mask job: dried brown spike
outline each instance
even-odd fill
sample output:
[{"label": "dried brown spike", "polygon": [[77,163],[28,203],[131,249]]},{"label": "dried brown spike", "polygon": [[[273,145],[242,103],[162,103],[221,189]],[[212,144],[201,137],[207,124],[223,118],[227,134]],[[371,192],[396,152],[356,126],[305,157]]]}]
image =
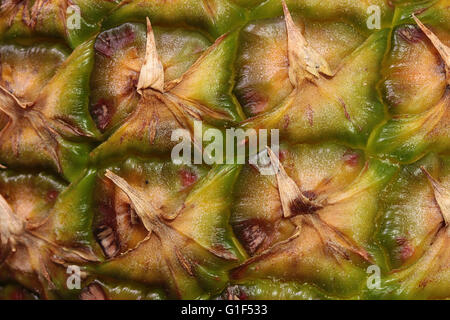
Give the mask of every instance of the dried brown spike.
[{"label": "dried brown spike", "polygon": [[164,69],[157,52],[156,44],[152,27],[149,18],[146,18],[147,24],[147,33],[146,50],[144,63],[141,69],[139,78],[137,88],[138,93],[142,94],[142,90],[149,88],[156,90],[163,93],[164,87]]},{"label": "dried brown spike", "polygon": [[450,191],[439,182],[422,166],[421,167],[422,172],[426,175],[432,186],[434,193],[435,199],[438,204],[444,220],[447,227],[450,222]]},{"label": "dried brown spike", "polygon": [[347,260],[351,259],[350,258],[350,252],[357,255],[366,261],[373,262],[369,254],[365,249],[355,245],[349,240],[338,230],[329,225],[325,222],[317,215],[312,215],[307,217],[308,220],[311,224],[316,230],[319,234],[326,247],[333,255],[337,254]]},{"label": "dried brown spike", "polygon": [[308,214],[314,212],[323,207],[321,205],[316,203],[305,197],[293,179],[289,177],[278,158],[268,146],[267,151],[271,160],[272,165],[276,173],[278,188],[282,205],[284,218],[286,218],[301,214]]},{"label": "dried brown spike", "polygon": [[445,66],[446,74],[447,84],[450,85],[450,48],[448,47],[440,41],[438,37],[431,31],[413,14],[412,15],[412,16],[415,21],[420,28],[430,40],[431,41],[433,45],[439,53],[444,62]]},{"label": "dried brown spike", "polygon": [[293,21],[285,1],[283,0],[282,2],[286,25],[288,42],[289,74],[290,81],[294,87],[298,87],[305,78],[312,80],[319,77],[321,73],[330,76],[334,76],[326,60],[309,45],[299,29]]}]

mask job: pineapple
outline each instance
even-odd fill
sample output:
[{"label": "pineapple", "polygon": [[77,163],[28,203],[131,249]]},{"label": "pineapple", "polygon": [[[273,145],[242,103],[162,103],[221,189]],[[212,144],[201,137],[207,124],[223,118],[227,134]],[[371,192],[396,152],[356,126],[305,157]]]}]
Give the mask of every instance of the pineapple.
[{"label": "pineapple", "polygon": [[[0,7],[0,299],[450,299],[450,113],[450,13],[448,0],[410,1],[252,0],[177,0],[171,1],[111,0],[3,0]],[[232,141],[247,148],[246,163],[224,161],[226,148],[211,148],[212,140],[226,141],[231,127],[259,134],[265,130],[279,134],[279,146],[267,143],[251,149],[252,135]],[[202,154],[201,161],[174,161],[173,152],[179,145],[172,135],[182,129],[193,156]],[[273,173],[268,175],[248,159],[264,155]]]}]

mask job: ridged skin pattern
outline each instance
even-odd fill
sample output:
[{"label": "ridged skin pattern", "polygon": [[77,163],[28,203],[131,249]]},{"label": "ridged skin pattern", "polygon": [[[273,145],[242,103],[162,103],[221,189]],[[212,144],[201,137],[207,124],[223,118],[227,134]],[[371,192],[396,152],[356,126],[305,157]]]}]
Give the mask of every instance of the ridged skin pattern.
[{"label": "ridged skin pattern", "polygon": [[[0,5],[0,299],[450,299],[450,0],[69,0],[1,0]],[[227,139],[226,129],[254,131],[237,143],[247,146],[264,131],[280,135],[277,154],[270,141],[259,145],[256,153],[267,155],[277,174],[267,175],[245,157],[244,162],[221,160],[222,146],[213,150],[209,143]],[[172,137],[176,129],[184,129],[190,150],[203,150],[203,162],[174,162],[172,153],[181,141]],[[203,141],[195,139],[201,121]]]}]

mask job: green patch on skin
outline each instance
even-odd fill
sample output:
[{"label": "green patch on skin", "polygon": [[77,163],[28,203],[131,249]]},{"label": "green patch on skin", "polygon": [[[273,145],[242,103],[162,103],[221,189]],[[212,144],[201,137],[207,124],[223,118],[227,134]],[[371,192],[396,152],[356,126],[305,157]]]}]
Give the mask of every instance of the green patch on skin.
[{"label": "green patch on skin", "polygon": [[[390,269],[398,269],[413,264],[423,253],[425,248],[433,236],[433,233],[442,220],[439,210],[434,204],[435,203],[433,192],[424,173],[420,169],[421,166],[425,167],[430,173],[436,176],[441,176],[443,163],[441,159],[434,154],[430,154],[414,164],[405,166],[401,170],[397,177],[387,187],[382,193],[380,212],[381,216],[379,221],[380,225],[377,235],[377,239],[386,251]],[[414,198],[409,196],[415,194]]]},{"label": "green patch on skin", "polygon": [[311,300],[325,300],[338,299],[322,292],[316,287],[306,284],[301,284],[297,282],[285,282],[273,280],[254,280],[230,285],[222,294],[219,298],[230,300]]},{"label": "green patch on skin", "polygon": [[395,9],[395,13],[393,18],[392,25],[397,26],[403,24],[415,24],[415,23],[412,17],[413,12],[423,23],[443,29],[447,32],[450,30],[449,24],[450,20],[450,14],[448,10],[448,3],[444,0],[427,0],[423,1],[415,1],[417,2],[406,1],[397,5]]},{"label": "green patch on skin", "polygon": [[[368,32],[372,32],[375,30],[369,30],[367,24],[368,18],[373,12],[369,10],[370,6],[377,6],[380,11],[380,27],[385,28],[390,27],[393,14],[393,9],[387,5],[386,1],[380,0],[374,0],[362,2],[360,1],[336,0],[328,0],[324,1],[318,0],[308,0],[304,1],[288,0],[285,2],[293,13],[300,12],[308,17],[313,19],[336,20],[345,21],[357,25],[359,29]],[[263,19],[276,17],[282,15],[282,8],[281,1],[277,0],[269,0],[264,2],[252,11],[250,15],[251,19]]]},{"label": "green patch on skin", "polygon": [[442,152],[450,149],[450,126],[448,126],[450,109],[449,110],[450,92],[448,89],[443,98],[433,107],[419,114],[407,114],[398,116],[387,121],[373,131],[368,142],[367,151],[371,154],[390,159],[402,163],[411,163],[417,161],[429,152]]},{"label": "green patch on skin", "polygon": [[88,252],[95,252],[97,256],[101,256],[100,249],[95,240],[92,230],[93,219],[92,204],[92,195],[94,188],[94,183],[96,174],[96,170],[87,170],[84,176],[72,184],[65,190],[61,194],[56,202],[49,219],[44,226],[48,233],[49,238],[54,240],[57,244],[67,247],[79,247]]}]

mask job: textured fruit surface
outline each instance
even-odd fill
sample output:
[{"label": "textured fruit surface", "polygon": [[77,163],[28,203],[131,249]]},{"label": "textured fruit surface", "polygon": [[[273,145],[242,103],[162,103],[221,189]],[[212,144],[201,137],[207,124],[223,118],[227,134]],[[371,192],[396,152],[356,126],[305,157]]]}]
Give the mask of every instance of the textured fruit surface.
[{"label": "textured fruit surface", "polygon": [[[417,299],[450,299],[450,0],[246,0],[0,0],[0,299]],[[249,134],[235,141],[249,152],[240,163],[238,156],[226,157],[227,147],[212,148],[210,142],[224,142],[230,129],[248,130]],[[173,160],[180,141],[173,136],[183,129],[186,145],[194,162]],[[273,174],[267,174],[249,159],[265,154]],[[263,130],[270,130],[270,141],[280,140],[275,147],[262,139]],[[261,144],[255,151],[250,145],[257,137]]]}]

